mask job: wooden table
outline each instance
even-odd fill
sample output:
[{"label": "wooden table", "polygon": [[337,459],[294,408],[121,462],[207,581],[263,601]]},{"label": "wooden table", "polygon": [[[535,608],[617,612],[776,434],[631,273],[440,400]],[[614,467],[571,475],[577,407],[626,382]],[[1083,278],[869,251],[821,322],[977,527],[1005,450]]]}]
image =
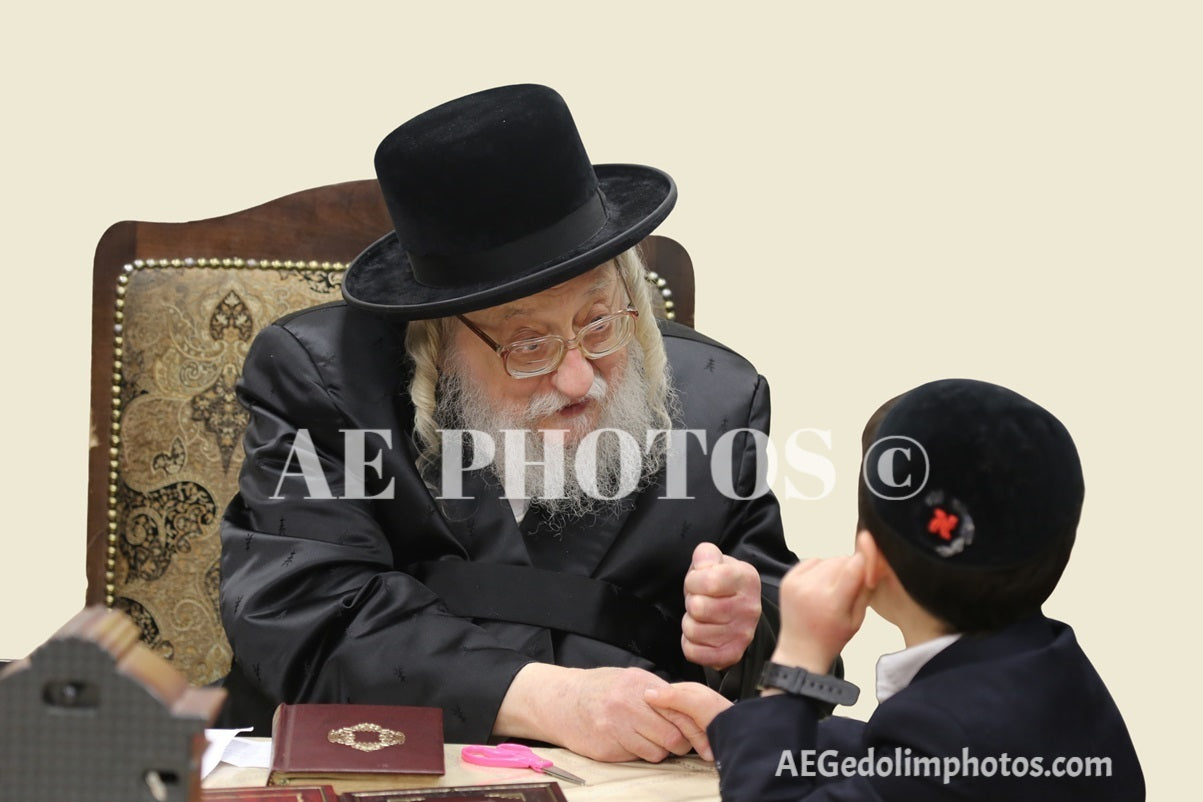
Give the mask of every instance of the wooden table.
[{"label": "wooden table", "polygon": [[[718,776],[713,764],[696,757],[670,758],[659,764],[642,762],[616,763],[600,763],[560,748],[536,748],[536,752],[556,765],[586,780],[588,784],[583,786],[568,782],[559,782],[569,802],[589,800],[621,800],[625,802],[719,802]],[[460,745],[446,744],[445,749],[446,774],[430,785],[444,786],[531,782],[544,782],[552,779],[531,770],[484,767],[464,763],[460,757]],[[202,782],[205,789],[244,786],[265,786],[269,770],[262,768],[242,768],[223,763]]]}]

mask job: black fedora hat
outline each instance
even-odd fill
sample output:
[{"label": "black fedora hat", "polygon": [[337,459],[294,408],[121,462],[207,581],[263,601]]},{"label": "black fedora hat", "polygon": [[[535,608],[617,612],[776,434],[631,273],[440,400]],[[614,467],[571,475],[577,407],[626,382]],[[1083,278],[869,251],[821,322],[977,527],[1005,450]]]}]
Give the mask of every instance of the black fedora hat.
[{"label": "black fedora hat", "polygon": [[440,317],[488,307],[539,292],[598,266],[641,241],[666,217],[676,200],[676,186],[668,174],[651,167],[628,164],[591,165],[568,108],[558,93],[539,85],[513,85],[482,91],[438,106],[404,123],[383,140],[375,155],[376,172],[395,229],[364,250],[350,265],[343,280],[343,295],[352,306],[413,319]]}]

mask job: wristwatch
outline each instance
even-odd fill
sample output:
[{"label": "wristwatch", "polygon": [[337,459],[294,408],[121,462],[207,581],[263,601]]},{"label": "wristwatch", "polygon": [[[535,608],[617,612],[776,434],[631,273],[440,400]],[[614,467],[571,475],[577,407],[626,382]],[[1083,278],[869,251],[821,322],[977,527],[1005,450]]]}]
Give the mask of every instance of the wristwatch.
[{"label": "wristwatch", "polygon": [[777,689],[793,695],[803,696],[834,705],[850,706],[858,700],[860,690],[856,685],[829,675],[812,673],[803,668],[786,666],[767,661],[763,667],[758,687],[761,691],[767,688]]}]

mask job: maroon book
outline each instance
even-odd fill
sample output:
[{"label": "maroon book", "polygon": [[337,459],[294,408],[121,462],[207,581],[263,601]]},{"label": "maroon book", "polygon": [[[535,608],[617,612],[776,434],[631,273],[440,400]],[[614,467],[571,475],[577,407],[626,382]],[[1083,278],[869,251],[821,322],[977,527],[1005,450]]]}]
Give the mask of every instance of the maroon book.
[{"label": "maroon book", "polygon": [[428,789],[410,789],[394,791],[344,793],[340,798],[342,802],[419,802],[425,800],[433,802],[494,802],[500,800],[527,802],[567,802],[557,782],[541,782],[436,788]]},{"label": "maroon book", "polygon": [[444,744],[441,708],[378,705],[325,704],[280,704],[273,719],[272,762],[268,785],[333,785],[338,791],[429,786],[436,785],[444,770]]},{"label": "maroon book", "polygon": [[248,787],[209,789],[202,790],[201,802],[340,802],[334,787],[328,785],[322,786]]}]

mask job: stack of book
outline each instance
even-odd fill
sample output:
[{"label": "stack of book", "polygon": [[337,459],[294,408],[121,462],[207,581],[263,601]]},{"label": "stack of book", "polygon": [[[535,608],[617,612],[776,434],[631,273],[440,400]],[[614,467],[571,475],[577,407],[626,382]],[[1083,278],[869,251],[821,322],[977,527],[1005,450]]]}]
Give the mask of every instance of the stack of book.
[{"label": "stack of book", "polygon": [[202,791],[203,802],[394,802],[437,800],[441,802],[485,802],[502,799],[525,802],[565,802],[564,794],[556,782],[454,787],[436,787],[445,772],[442,710],[438,708],[379,705],[332,704],[281,704],[276,710],[272,730],[272,763],[267,787],[215,789]]},{"label": "stack of book", "polygon": [[331,785],[252,788],[215,789],[202,791],[203,802],[419,802],[424,799],[433,802],[493,802],[497,800],[528,802],[567,802],[557,782],[550,782],[493,785],[391,790],[337,793]]}]

